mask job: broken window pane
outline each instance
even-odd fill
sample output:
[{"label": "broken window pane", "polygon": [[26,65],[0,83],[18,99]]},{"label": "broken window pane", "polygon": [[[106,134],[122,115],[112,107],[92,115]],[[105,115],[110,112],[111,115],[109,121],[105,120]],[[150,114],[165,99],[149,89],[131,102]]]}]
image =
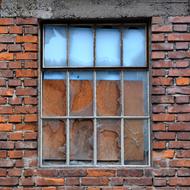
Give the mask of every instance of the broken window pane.
[{"label": "broken window pane", "polygon": [[124,133],[124,150],[125,164],[136,164],[141,163],[139,164],[146,162],[148,157],[148,124],[146,120],[139,120],[135,119],[137,120],[125,120]]},{"label": "broken window pane", "polygon": [[126,71],[124,75],[124,105],[125,115],[138,116],[148,115],[148,96],[147,91],[148,93],[147,84],[147,73],[142,71]]},{"label": "broken window pane", "polygon": [[100,28],[96,30],[96,66],[120,66],[120,33],[119,29],[109,28]]},{"label": "broken window pane", "polygon": [[77,119],[75,120],[71,120],[70,125],[70,160],[73,161],[72,164],[77,164],[77,161],[92,161],[93,159],[93,120],[87,119],[81,120]]},{"label": "broken window pane", "polygon": [[92,72],[84,71],[82,72],[71,72],[70,75],[70,114],[73,115],[83,115],[85,116],[94,114],[93,113],[93,76]]},{"label": "broken window pane", "polygon": [[145,28],[143,27],[130,27],[126,29],[125,29],[123,33],[123,58],[124,66],[133,67],[137,67],[137,66],[141,67],[146,65],[146,39]]},{"label": "broken window pane", "polygon": [[65,121],[61,120],[43,120],[42,133],[42,143],[43,149],[42,147],[43,153],[43,160],[65,160],[66,156],[66,134],[65,125]]},{"label": "broken window pane", "polygon": [[70,27],[70,48],[69,55],[70,61],[69,59],[70,66],[84,67],[88,67],[93,66],[93,32],[92,28],[73,27]]},{"label": "broken window pane", "polygon": [[43,96],[42,101],[42,112],[44,116],[62,116],[66,115],[66,77],[64,72],[50,72],[46,71],[48,72],[44,72],[43,77],[43,87],[42,91]]},{"label": "broken window pane", "polygon": [[97,77],[96,94],[97,114],[100,116],[106,115],[109,116],[120,115],[121,110],[120,101],[120,72],[114,71],[105,71],[103,72],[97,72]]},{"label": "broken window pane", "polygon": [[106,161],[113,162],[119,162],[120,160],[120,120],[107,119],[97,120],[97,155],[98,161],[102,162]]},{"label": "broken window pane", "polygon": [[59,67],[66,66],[66,54],[67,40],[66,29],[64,26],[52,25],[45,25],[44,28],[45,37],[44,41],[44,66],[47,67]]}]

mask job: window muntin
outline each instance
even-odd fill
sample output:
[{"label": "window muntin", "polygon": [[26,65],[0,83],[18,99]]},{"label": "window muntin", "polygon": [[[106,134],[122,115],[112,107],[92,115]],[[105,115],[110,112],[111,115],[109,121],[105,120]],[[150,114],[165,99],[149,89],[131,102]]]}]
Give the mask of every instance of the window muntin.
[{"label": "window muntin", "polygon": [[[120,27],[92,25],[87,26],[53,25],[46,24],[43,28],[44,33],[42,79],[42,110],[41,119],[42,127],[41,166],[105,166],[134,166],[138,165],[142,166],[149,165],[150,160],[149,129],[148,73],[146,57],[146,25],[134,26],[123,25]],[[58,142],[47,143],[47,139],[56,138]],[[55,65],[49,54],[46,60],[48,46],[49,52],[55,60]],[[51,152],[48,159],[46,151],[51,151],[51,149],[58,149]],[[58,55],[60,52],[59,47],[61,47],[64,55]],[[54,46],[56,41],[59,41],[58,46]],[[60,45],[61,38],[63,44]],[[56,129],[61,132],[56,133]],[[61,35],[56,34],[60,31]],[[135,44],[131,43],[135,40]]]}]

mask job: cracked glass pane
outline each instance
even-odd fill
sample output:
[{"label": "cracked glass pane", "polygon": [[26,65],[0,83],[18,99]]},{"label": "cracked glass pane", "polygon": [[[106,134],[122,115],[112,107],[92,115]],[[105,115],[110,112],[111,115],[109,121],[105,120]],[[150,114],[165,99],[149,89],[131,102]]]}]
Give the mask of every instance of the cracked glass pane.
[{"label": "cracked glass pane", "polygon": [[65,125],[65,121],[61,120],[43,120],[42,133],[42,143],[43,149],[42,147],[43,153],[43,160],[65,160],[66,156],[66,134]]},{"label": "cracked glass pane", "polygon": [[70,48],[69,55],[70,61],[69,59],[70,66],[84,67],[88,67],[93,66],[93,32],[92,28],[83,27],[70,27]]},{"label": "cracked glass pane", "polygon": [[123,33],[123,58],[124,66],[133,67],[138,67],[136,66],[142,67],[146,65],[146,39],[145,28],[143,27],[128,27],[130,28],[125,29]]},{"label": "cracked glass pane", "polygon": [[71,120],[70,125],[70,156],[71,164],[77,164],[78,161],[92,161],[93,159],[93,120],[88,119],[84,119],[78,120],[80,119],[74,119],[76,120]]},{"label": "cracked glass pane", "polygon": [[97,72],[97,77],[96,94],[97,114],[97,115],[101,116],[105,116],[105,115],[109,116],[120,115],[121,110],[120,95],[120,72],[114,71],[104,71],[102,72]]},{"label": "cracked glass pane", "polygon": [[67,48],[66,50],[67,44],[67,34],[66,29],[64,26],[52,25],[45,25],[44,28],[44,44],[44,66],[47,67],[59,67],[66,66],[66,54]]},{"label": "cracked glass pane", "polygon": [[120,160],[120,120],[107,119],[97,120],[97,158],[99,162],[109,161],[109,163],[112,162],[119,162]]},{"label": "cracked glass pane", "polygon": [[130,116],[143,116],[148,114],[148,91],[147,86],[148,88],[147,81],[147,73],[142,71],[126,71],[124,75],[124,111],[125,115]]},{"label": "cracked glass pane", "polygon": [[43,96],[42,105],[42,111],[44,116],[65,116],[66,114],[66,77],[64,72],[53,72],[46,71],[43,75],[43,87],[42,92]]},{"label": "cracked glass pane", "polygon": [[124,129],[124,152],[125,164],[141,164],[147,162],[148,154],[148,124],[147,120],[142,120],[138,119],[140,120],[125,120]]},{"label": "cracked glass pane", "polygon": [[82,115],[86,116],[93,115],[93,76],[92,72],[84,71],[82,72],[71,72],[70,75],[70,113],[71,115],[75,115],[82,116]]},{"label": "cracked glass pane", "polygon": [[120,30],[115,28],[98,28],[96,31],[96,66],[105,66],[103,67],[110,66],[120,66]]}]

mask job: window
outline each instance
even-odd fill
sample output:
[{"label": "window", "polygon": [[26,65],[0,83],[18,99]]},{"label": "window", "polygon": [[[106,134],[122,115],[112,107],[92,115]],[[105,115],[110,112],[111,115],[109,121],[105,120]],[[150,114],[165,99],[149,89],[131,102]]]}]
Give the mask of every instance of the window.
[{"label": "window", "polygon": [[147,28],[146,24],[94,24],[90,25],[82,24],[43,24],[43,57],[41,73],[41,135],[40,139],[41,143],[41,166],[48,166],[138,166],[149,165],[150,160],[149,141],[149,93],[148,74],[147,51]]}]

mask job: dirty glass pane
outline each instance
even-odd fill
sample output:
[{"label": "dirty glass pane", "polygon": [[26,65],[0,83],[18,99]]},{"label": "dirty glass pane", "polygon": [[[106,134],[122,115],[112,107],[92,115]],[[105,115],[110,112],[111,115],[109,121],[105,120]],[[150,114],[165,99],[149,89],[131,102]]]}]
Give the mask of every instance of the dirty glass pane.
[{"label": "dirty glass pane", "polygon": [[144,163],[145,164],[147,163],[148,153],[148,124],[147,120],[139,120],[135,119],[137,120],[125,120],[124,129],[124,152],[125,164],[140,164]]},{"label": "dirty glass pane", "polygon": [[87,119],[86,119],[78,120],[80,119],[70,120],[70,159],[72,164],[78,164],[78,162],[83,161],[92,161],[93,159],[93,120]]},{"label": "dirty glass pane", "polygon": [[64,26],[54,25],[45,25],[44,28],[44,66],[47,67],[59,67],[66,66],[66,46],[67,40],[66,33],[66,29]]},{"label": "dirty glass pane", "polygon": [[89,71],[84,71],[80,72],[70,72],[70,115],[85,115],[83,116],[93,115],[93,73]]},{"label": "dirty glass pane", "polygon": [[109,28],[100,28],[96,30],[96,66],[120,66],[120,33],[119,29]]},{"label": "dirty glass pane", "polygon": [[97,115],[102,116],[111,116],[120,115],[121,110],[120,99],[120,72],[114,71],[102,71],[98,72],[96,77],[97,81],[96,90],[96,101],[97,111]]},{"label": "dirty glass pane", "polygon": [[110,163],[111,162],[119,162],[120,160],[120,120],[110,119],[103,119],[97,121],[97,158],[99,162],[102,162],[107,161],[109,165]]},{"label": "dirty glass pane", "polygon": [[137,66],[141,67],[146,65],[146,39],[145,28],[143,27],[128,27],[130,28],[126,28],[123,33],[123,58],[124,66],[133,67],[137,67]]},{"label": "dirty glass pane", "polygon": [[141,71],[126,71],[124,74],[124,111],[125,115],[130,116],[128,115],[135,116],[143,116],[148,114],[148,91],[147,76],[147,72]]},{"label": "dirty glass pane", "polygon": [[43,153],[43,160],[65,160],[66,156],[66,134],[65,125],[65,121],[61,120],[43,120],[42,131],[42,143],[43,149],[42,147]]},{"label": "dirty glass pane", "polygon": [[42,80],[43,85],[42,92],[42,110],[43,116],[62,116],[66,115],[66,76],[64,72],[51,72],[47,71],[43,73],[43,82]]},{"label": "dirty glass pane", "polygon": [[84,67],[88,67],[93,66],[93,32],[92,28],[70,27],[70,43],[69,60],[70,66]]}]

